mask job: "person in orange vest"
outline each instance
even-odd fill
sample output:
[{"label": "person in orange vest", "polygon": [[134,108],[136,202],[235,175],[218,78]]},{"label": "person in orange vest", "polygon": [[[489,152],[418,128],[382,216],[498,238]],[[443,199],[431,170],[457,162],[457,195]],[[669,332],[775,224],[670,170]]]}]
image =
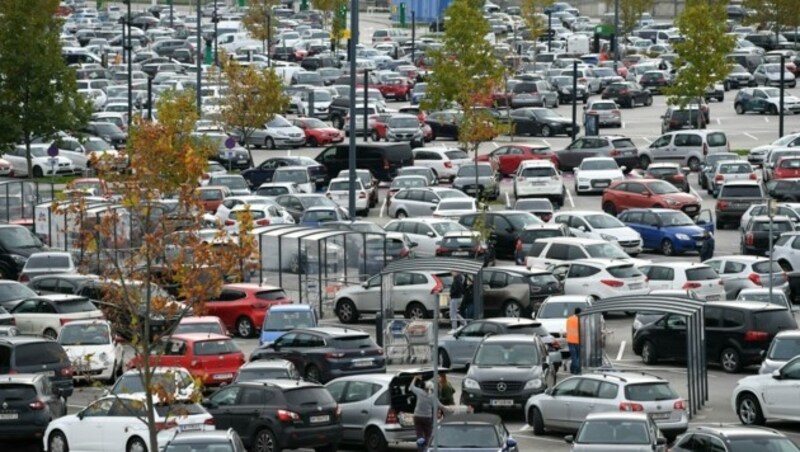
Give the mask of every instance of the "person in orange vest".
[{"label": "person in orange vest", "polygon": [[582,311],[581,308],[575,308],[573,315],[567,318],[567,328],[566,337],[570,355],[570,373],[574,375],[579,375],[581,372],[580,355],[580,340],[579,319],[579,315]]}]

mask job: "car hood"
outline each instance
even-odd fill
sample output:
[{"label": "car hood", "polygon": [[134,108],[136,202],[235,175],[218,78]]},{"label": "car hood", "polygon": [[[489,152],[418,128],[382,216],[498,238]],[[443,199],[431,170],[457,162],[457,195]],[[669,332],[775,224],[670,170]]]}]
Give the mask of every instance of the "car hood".
[{"label": "car hood", "polygon": [[501,452],[506,449],[502,447],[486,448],[464,447],[454,447],[438,446],[436,449],[432,448],[427,449],[428,452],[436,450],[444,452]]},{"label": "car hood", "polygon": [[688,203],[697,203],[698,201],[696,197],[692,194],[684,193],[670,193],[672,194],[661,195],[660,194],[661,198],[665,200],[670,199],[678,202],[683,204]]},{"label": "car hood", "polygon": [[466,378],[472,378],[481,381],[495,381],[499,380],[508,381],[519,381],[526,382],[534,378],[541,377],[541,367],[510,367],[506,366],[490,367],[485,367],[474,365],[469,368]]},{"label": "car hood", "polygon": [[767,374],[752,375],[742,378],[738,381],[737,386],[740,387],[744,386],[748,387],[757,387],[762,388],[773,380],[771,373]]},{"label": "car hood", "polygon": [[103,355],[104,353],[107,360],[113,362],[114,356],[114,346],[111,344],[102,345],[64,346],[64,348],[70,361],[74,364],[85,364],[89,362],[99,364],[104,362]]},{"label": "car hood", "polygon": [[686,226],[677,226],[667,227],[661,228],[664,230],[672,234],[685,234],[691,237],[695,235],[704,234],[705,229],[699,226],[693,225],[688,225]]},{"label": "car hood", "polygon": [[650,452],[654,449],[649,445],[631,445],[609,444],[574,444],[572,447],[571,452],[606,452],[610,450],[617,452]]},{"label": "car hood", "polygon": [[598,234],[609,235],[615,237],[619,241],[625,241],[638,240],[642,238],[639,233],[630,227],[624,226],[624,227],[601,229],[595,229],[594,232]]},{"label": "car hood", "polygon": [[540,323],[550,334],[556,333],[560,334],[566,330],[566,318],[559,318],[545,319],[537,318],[536,321]]},{"label": "car hood", "polygon": [[622,171],[618,170],[590,170],[576,171],[576,176],[574,177],[597,179],[613,179],[615,178],[620,179],[624,178]]}]

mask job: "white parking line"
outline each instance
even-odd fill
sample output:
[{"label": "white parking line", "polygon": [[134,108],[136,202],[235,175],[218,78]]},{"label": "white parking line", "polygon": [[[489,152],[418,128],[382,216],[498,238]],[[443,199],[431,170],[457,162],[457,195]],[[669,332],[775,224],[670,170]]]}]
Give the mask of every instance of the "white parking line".
[{"label": "white parking line", "polygon": [[573,199],[569,188],[567,187],[565,191],[566,191],[567,199],[569,203],[571,208],[575,208],[574,200]]},{"label": "white parking line", "polygon": [[742,134],[752,139],[757,141],[759,139],[752,134],[745,132]]},{"label": "white parking line", "polygon": [[622,340],[620,344],[620,345],[616,358],[617,361],[621,360],[623,356],[625,350],[626,342],[625,340]]},{"label": "white parking line", "polygon": [[646,137],[642,137],[642,138],[648,145],[652,143],[652,139],[651,141],[650,139]]},{"label": "white parking line", "polygon": [[496,142],[492,141],[491,144],[496,148],[500,147],[499,146]]},{"label": "white parking line", "polygon": [[768,116],[763,116],[763,118],[765,121],[765,122],[769,123],[770,121]]},{"label": "white parking line", "polygon": [[505,193],[506,203],[506,207],[510,209],[511,207],[510,198],[508,192]]},{"label": "white parking line", "polygon": [[626,128],[626,122],[623,121],[621,125],[621,128]]},{"label": "white parking line", "polygon": [[717,124],[719,125],[721,124],[721,120],[718,116],[716,119]]},{"label": "white parking line", "polygon": [[381,208],[379,212],[379,218],[383,218],[385,209],[386,209],[386,199],[385,197],[382,203]]},{"label": "white parking line", "polygon": [[545,139],[542,140],[542,141],[545,145],[549,147],[551,146],[549,142]]}]

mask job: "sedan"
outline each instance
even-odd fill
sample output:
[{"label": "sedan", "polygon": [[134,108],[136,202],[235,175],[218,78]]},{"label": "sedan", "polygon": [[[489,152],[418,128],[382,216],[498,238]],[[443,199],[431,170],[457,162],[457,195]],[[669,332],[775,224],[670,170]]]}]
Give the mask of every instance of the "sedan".
[{"label": "sedan", "polygon": [[571,452],[597,452],[601,451],[614,452],[667,452],[667,439],[661,436],[658,428],[650,415],[643,413],[622,413],[589,413],[575,436],[569,435],[565,437],[565,441],[572,445]]},{"label": "sedan", "polygon": [[[571,120],[563,117],[552,110],[545,108],[521,108],[513,110],[510,114],[514,135],[523,135],[549,137],[562,134],[569,137],[573,132],[573,126]],[[579,131],[579,126],[574,127],[576,135]]]}]

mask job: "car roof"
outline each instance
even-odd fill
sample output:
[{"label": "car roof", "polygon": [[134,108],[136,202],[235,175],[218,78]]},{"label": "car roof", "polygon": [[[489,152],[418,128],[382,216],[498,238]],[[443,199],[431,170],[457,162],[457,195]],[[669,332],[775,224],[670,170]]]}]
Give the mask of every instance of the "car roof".
[{"label": "car roof", "polygon": [[484,337],[483,343],[506,342],[534,342],[538,337],[534,335],[520,334],[505,334],[503,335],[496,335]]},{"label": "car roof", "polygon": [[555,168],[554,164],[551,160],[545,159],[539,159],[537,160],[526,160],[522,161],[520,167],[551,167]]},{"label": "car roof", "polygon": [[583,216],[594,215],[611,216],[606,213],[601,211],[583,210],[571,210],[569,211],[560,211],[555,213],[555,216],[561,216],[570,215]]},{"label": "car roof", "polygon": [[283,389],[288,389],[310,387],[322,387],[320,384],[302,380],[278,379],[265,379],[260,380],[237,383],[240,385],[251,386],[274,386]]},{"label": "car roof", "polygon": [[241,368],[245,368],[249,369],[256,368],[287,368],[293,365],[290,361],[284,359],[276,358],[274,359],[262,359],[254,361],[251,361],[243,365]]},{"label": "car roof", "polygon": [[697,262],[677,261],[672,262],[654,262],[650,264],[644,264],[647,265],[652,265],[672,268],[675,269],[680,269],[705,268],[711,268],[706,264]]},{"label": "car roof", "polygon": [[227,336],[222,335],[213,333],[183,333],[179,334],[175,334],[170,337],[172,339],[178,339],[183,340],[189,342],[197,342],[211,340],[231,340],[231,338]]},{"label": "car roof", "polygon": [[276,312],[314,312],[313,307],[309,305],[293,304],[284,304],[282,305],[274,305],[270,306],[269,311]]},{"label": "car roof", "polygon": [[551,272],[545,269],[528,269],[523,266],[505,265],[495,266],[489,270],[496,270],[523,275],[531,275],[550,274]]},{"label": "car roof", "polygon": [[531,319],[526,318],[508,317],[496,317],[492,318],[482,319],[487,322],[500,324],[508,326],[511,325],[538,326],[542,325],[541,323]]},{"label": "car roof", "polygon": [[762,183],[760,181],[744,180],[735,180],[733,181],[725,182],[722,187],[729,186],[758,186]]},{"label": "car roof", "polygon": [[7,384],[33,384],[37,379],[43,378],[44,374],[8,374],[0,376],[0,385]]},{"label": "car roof", "polygon": [[587,258],[585,259],[581,259],[570,261],[571,262],[577,262],[586,264],[602,266],[603,268],[617,265],[619,266],[626,265],[633,265],[633,263],[627,260],[618,259],[602,258]]},{"label": "car roof", "polygon": [[230,441],[232,434],[231,435],[232,430],[214,430],[181,432],[175,435],[175,437],[168,443],[172,445],[179,445],[185,442],[188,443],[194,443],[201,439],[204,444],[215,443],[227,443]]},{"label": "car roof", "polygon": [[[728,256],[719,256],[711,259],[722,259],[735,261],[740,262],[754,263],[766,261],[770,260],[766,257],[761,256],[745,255],[730,255]],[[796,233],[800,234],[800,232]]]},{"label": "car roof", "polygon": [[110,328],[111,324],[108,320],[100,319],[88,319],[84,320],[75,320],[71,321],[64,325],[65,327],[68,326],[72,327],[82,325],[102,325],[106,326]]},{"label": "car roof", "polygon": [[591,298],[586,295],[552,295],[545,299],[542,303],[568,303],[585,302],[591,305]]},{"label": "car roof", "polygon": [[686,433],[704,432],[725,437],[763,437],[772,436],[785,437],[783,434],[776,430],[762,427],[746,426],[742,426],[729,424],[722,424],[718,425],[713,425],[695,426],[689,429]]},{"label": "car roof", "polygon": [[331,381],[366,381],[381,384],[388,384],[398,376],[393,373],[366,373],[368,374],[351,375],[339,377]]},{"label": "car roof", "polygon": [[489,424],[494,425],[503,424],[502,420],[497,414],[479,413],[467,413],[465,414],[455,414],[448,416],[441,421],[440,420],[440,425],[453,424]]},{"label": "car roof", "polygon": [[[179,324],[195,324],[208,322],[221,323],[220,317],[207,315],[205,316],[189,316],[181,318]],[[75,323],[74,321],[69,323]]]},{"label": "car roof", "polygon": [[715,306],[733,308],[740,308],[751,311],[782,311],[786,310],[786,307],[778,305],[766,304],[762,302],[740,301],[723,300],[721,301],[710,301],[706,302],[705,306]]},{"label": "car roof", "polygon": [[18,345],[34,343],[55,343],[51,340],[42,337],[26,336],[11,336],[9,337],[0,337],[0,344],[5,343],[9,345]]},{"label": "car roof", "polygon": [[593,245],[597,244],[608,243],[608,242],[604,240],[588,238],[580,237],[550,237],[546,238],[538,239],[539,242],[551,243],[561,243],[581,245]]},{"label": "car roof", "polygon": [[30,297],[32,298],[48,300],[54,302],[58,303],[63,302],[84,300],[88,300],[88,298],[81,296],[77,295],[65,294],[42,294],[36,297]]},{"label": "car roof", "polygon": [[314,327],[310,328],[295,329],[291,331],[298,331],[313,332],[325,335],[331,337],[335,338],[339,337],[358,336],[368,336],[368,333],[361,330],[351,328],[329,327]]},{"label": "car roof", "polygon": [[800,329],[795,329],[791,330],[783,330],[778,332],[776,336],[777,337],[785,337],[800,338]]},{"label": "car roof", "polygon": [[222,286],[223,289],[229,288],[233,289],[258,291],[265,290],[277,290],[282,288],[278,286],[267,285],[263,285],[255,283],[229,283]]},{"label": "car roof", "polygon": [[648,413],[640,412],[630,412],[610,411],[608,412],[594,412],[587,415],[585,419],[586,421],[595,420],[619,420],[634,421],[647,422],[649,415]]}]

